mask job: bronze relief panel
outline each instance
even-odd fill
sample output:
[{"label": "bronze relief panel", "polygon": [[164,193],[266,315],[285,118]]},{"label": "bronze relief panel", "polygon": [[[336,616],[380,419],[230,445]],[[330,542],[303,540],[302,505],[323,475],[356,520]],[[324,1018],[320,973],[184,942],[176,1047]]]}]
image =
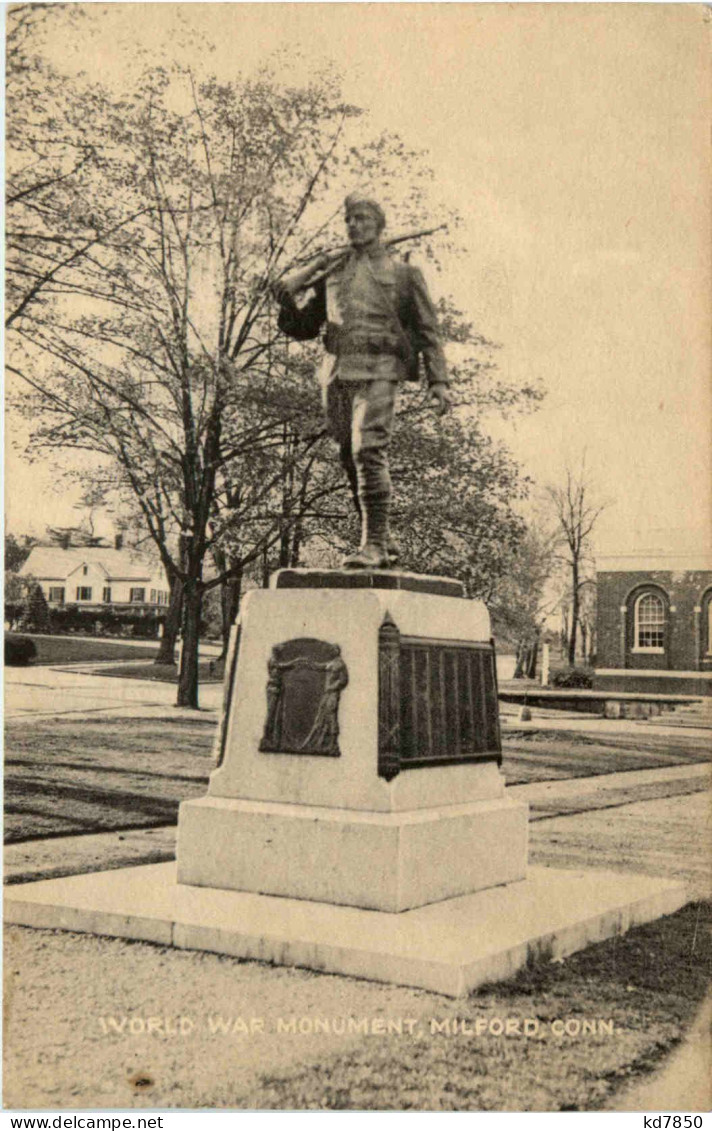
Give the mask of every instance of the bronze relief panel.
[{"label": "bronze relief panel", "polygon": [[339,756],[338,734],[338,709],[341,692],[348,684],[348,674],[339,646],[312,638],[298,638],[274,646],[268,662],[267,713],[263,736],[258,749],[263,752]]}]

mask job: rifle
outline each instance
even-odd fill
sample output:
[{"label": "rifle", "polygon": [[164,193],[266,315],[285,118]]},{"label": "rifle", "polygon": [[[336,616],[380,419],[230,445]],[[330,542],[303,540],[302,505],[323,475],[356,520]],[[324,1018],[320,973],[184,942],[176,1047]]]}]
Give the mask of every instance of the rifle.
[{"label": "rifle", "polygon": [[[351,250],[351,244],[342,244],[328,251],[322,251],[315,253],[308,258],[304,267],[285,276],[280,280],[275,280],[271,285],[273,290],[276,285],[286,288],[293,296],[303,290],[316,285],[330,276],[344,263]],[[447,228],[447,224],[442,224],[432,228],[405,233],[383,240],[381,246],[389,248],[406,241],[424,237]]]}]

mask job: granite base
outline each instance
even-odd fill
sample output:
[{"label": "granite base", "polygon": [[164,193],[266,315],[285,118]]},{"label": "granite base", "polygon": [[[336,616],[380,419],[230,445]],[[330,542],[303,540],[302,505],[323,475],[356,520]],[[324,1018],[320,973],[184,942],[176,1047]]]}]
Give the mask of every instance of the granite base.
[{"label": "granite base", "polygon": [[683,884],[641,875],[531,868],[526,880],[397,914],[270,896],[178,885],[174,864],[158,864],[12,886],[5,891],[5,920],[10,924],[85,932],[219,954],[421,988],[456,998],[484,983],[510,978],[531,959],[555,959],[679,909],[688,899]]},{"label": "granite base", "polygon": [[208,797],[181,804],[178,843],[178,879],[185,884],[283,896],[396,912],[525,878],[527,861],[528,807],[509,798],[393,813],[371,812]]}]

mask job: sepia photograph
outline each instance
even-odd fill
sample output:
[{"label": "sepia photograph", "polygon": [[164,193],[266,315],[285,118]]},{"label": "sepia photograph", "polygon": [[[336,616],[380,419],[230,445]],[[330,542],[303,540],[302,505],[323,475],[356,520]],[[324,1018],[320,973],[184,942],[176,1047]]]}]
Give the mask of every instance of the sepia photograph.
[{"label": "sepia photograph", "polygon": [[116,1126],[169,1128],[180,1112],[339,1112],[680,1113],[696,1129],[712,1103],[712,434],[710,6],[696,3],[37,3],[5,4],[4,764],[3,1111],[23,1114],[90,1113],[124,1112]]}]

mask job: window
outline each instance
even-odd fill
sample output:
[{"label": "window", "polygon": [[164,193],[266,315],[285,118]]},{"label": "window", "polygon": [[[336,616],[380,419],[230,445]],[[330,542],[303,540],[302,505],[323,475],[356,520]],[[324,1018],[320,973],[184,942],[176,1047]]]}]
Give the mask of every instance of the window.
[{"label": "window", "polygon": [[55,603],[64,604],[65,596],[65,591],[64,587],[49,587],[49,601]]},{"label": "window", "polygon": [[112,599],[112,592],[110,587],[103,587],[103,594],[102,598],[104,603],[110,603]]},{"label": "window", "polygon": [[145,602],[145,588],[139,587],[132,587],[130,590],[130,594],[129,601],[135,603],[141,603]]},{"label": "window", "polygon": [[647,593],[639,597],[635,606],[635,650],[660,652],[664,651],[665,623],[665,606],[662,598],[652,593]]},{"label": "window", "polygon": [[76,601],[91,601],[92,597],[92,587],[77,587],[76,592]]},{"label": "window", "polygon": [[151,589],[150,594],[150,603],[152,604],[156,604],[156,591],[155,589]]},{"label": "window", "polygon": [[89,566],[85,565],[83,567],[83,575],[86,576],[87,576],[88,572],[88,567]]}]

